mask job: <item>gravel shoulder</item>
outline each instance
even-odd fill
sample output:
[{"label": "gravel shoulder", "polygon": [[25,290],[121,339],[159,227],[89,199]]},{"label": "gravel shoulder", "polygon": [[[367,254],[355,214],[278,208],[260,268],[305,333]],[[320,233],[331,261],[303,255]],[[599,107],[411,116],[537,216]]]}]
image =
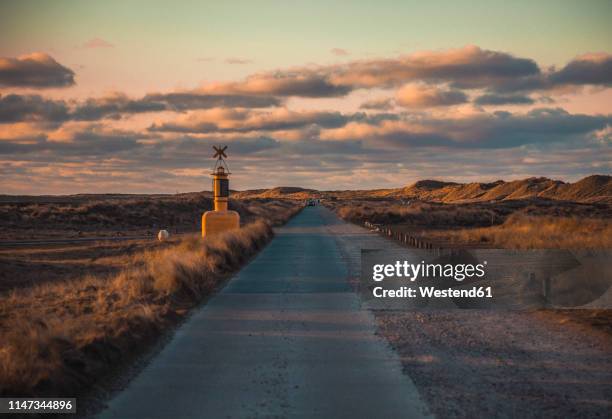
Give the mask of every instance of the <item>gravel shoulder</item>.
[{"label": "gravel shoulder", "polygon": [[[384,336],[400,357],[404,373],[409,375],[435,415],[446,418],[501,417],[515,418],[556,417],[608,417],[612,409],[612,339],[610,335],[549,312],[523,312],[468,310],[430,310],[426,311],[374,311],[379,334]],[[360,249],[398,249],[400,245],[358,226],[338,221],[328,226],[349,266],[350,275],[355,283],[359,277]]]}]

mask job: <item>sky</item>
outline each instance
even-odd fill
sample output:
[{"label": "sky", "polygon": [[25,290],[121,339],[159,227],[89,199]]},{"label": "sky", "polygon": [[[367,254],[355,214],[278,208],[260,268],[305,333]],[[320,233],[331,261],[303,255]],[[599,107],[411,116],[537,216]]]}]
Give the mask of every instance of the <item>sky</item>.
[{"label": "sky", "polygon": [[136,193],[173,193],[209,189],[213,144],[227,144],[233,190],[295,185],[323,189],[362,189],[404,186],[422,178],[467,182],[544,176],[572,182],[590,174],[610,174],[612,166],[612,1],[433,1],[429,2],[387,1],[284,2],[276,1],[0,1],[0,194]]}]

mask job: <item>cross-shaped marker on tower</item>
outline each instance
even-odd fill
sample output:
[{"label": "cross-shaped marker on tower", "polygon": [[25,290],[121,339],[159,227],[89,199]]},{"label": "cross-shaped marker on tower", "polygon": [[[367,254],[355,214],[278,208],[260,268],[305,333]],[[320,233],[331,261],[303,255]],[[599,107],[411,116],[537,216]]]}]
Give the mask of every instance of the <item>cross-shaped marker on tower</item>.
[{"label": "cross-shaped marker on tower", "polygon": [[215,151],[213,158],[218,158],[216,157],[220,158],[218,159],[227,158],[227,154],[226,156],[225,151],[227,148],[227,146],[222,147],[220,146],[213,146],[213,148]]}]

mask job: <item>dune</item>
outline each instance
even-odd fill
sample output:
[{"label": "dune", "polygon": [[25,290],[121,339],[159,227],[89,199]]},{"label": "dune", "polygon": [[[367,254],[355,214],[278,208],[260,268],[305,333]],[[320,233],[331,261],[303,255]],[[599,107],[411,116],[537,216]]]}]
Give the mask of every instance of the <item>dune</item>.
[{"label": "dune", "polygon": [[588,203],[612,203],[612,177],[607,175],[592,175],[573,183],[568,183],[543,177],[534,177],[520,180],[508,181],[499,180],[494,182],[458,183],[431,179],[421,180],[401,188],[364,190],[324,191],[295,187],[282,187],[236,192],[233,196],[240,199],[267,198],[282,199],[302,199],[317,198],[340,199],[365,199],[388,198],[411,199],[426,201],[448,203],[479,202],[509,200],[540,199],[557,200]]}]

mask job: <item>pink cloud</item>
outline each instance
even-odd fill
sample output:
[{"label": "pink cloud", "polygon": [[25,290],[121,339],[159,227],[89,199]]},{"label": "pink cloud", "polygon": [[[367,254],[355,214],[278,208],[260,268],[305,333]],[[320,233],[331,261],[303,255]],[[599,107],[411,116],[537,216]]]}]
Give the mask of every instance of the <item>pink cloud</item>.
[{"label": "pink cloud", "polygon": [[[462,88],[483,88],[492,87],[510,80],[515,80],[540,75],[540,69],[533,60],[515,57],[506,53],[481,49],[475,46],[468,46],[463,48],[440,51],[426,51],[390,59],[359,60],[340,64],[317,66],[303,66],[253,74],[242,81],[212,84],[204,87],[204,91],[215,91],[219,93],[262,94],[274,94],[284,96],[323,97],[333,97],[344,96],[357,88],[396,87],[406,83],[418,81],[431,84],[452,84]],[[240,59],[237,63],[244,63]]]},{"label": "pink cloud", "polygon": [[255,111],[244,109],[230,109],[216,108],[209,110],[194,112],[171,122],[155,123],[150,127],[150,131],[165,132],[217,133],[228,132],[238,132],[246,133],[254,131],[277,131],[301,129],[313,125],[332,128],[344,126],[351,118],[338,112],[302,112],[290,111],[285,108],[281,108],[270,111]]},{"label": "pink cloud", "polygon": [[97,37],[89,40],[83,44],[84,49],[85,48],[114,48],[114,45],[107,41],[103,39]]},{"label": "pink cloud", "polygon": [[56,87],[64,87],[74,85],[74,72],[70,69],[60,64],[47,54],[39,52],[20,56],[16,58],[6,58],[0,57],[0,86],[19,87],[33,87],[37,88]]},{"label": "pink cloud", "polygon": [[338,48],[333,48],[329,51],[334,55],[339,56],[346,56],[351,54],[345,49],[339,48]]},{"label": "pink cloud", "polygon": [[397,91],[396,98],[396,103],[404,107],[417,108],[422,108],[457,105],[468,101],[467,95],[461,91],[453,89],[444,89],[436,87],[417,84],[408,84]]},{"label": "pink cloud", "polygon": [[228,58],[224,61],[228,64],[237,65],[241,65],[248,64],[252,63],[252,60],[248,59],[237,58],[235,57],[232,57]]},{"label": "pink cloud", "polygon": [[360,105],[360,109],[373,110],[387,111],[393,109],[394,103],[391,98],[380,98],[376,99],[368,100]]}]

